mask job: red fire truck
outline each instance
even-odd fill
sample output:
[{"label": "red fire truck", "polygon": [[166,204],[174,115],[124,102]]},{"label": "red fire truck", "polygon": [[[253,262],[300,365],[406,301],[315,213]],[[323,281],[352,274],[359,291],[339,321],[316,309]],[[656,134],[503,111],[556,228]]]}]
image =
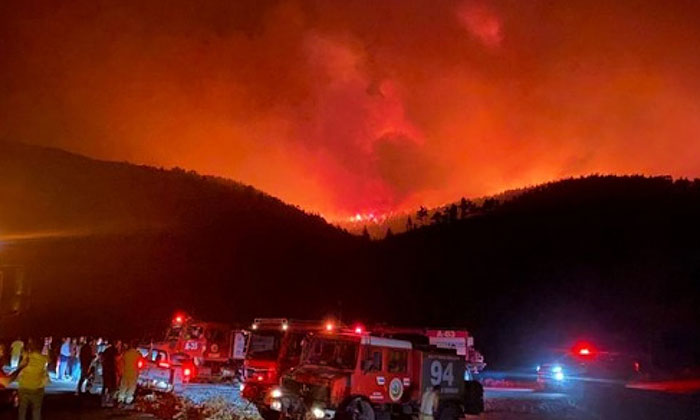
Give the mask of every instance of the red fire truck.
[{"label": "red fire truck", "polygon": [[165,343],[172,352],[183,353],[192,357],[196,366],[196,379],[202,380],[213,379],[223,379],[235,376],[238,367],[242,362],[245,354],[246,332],[241,330],[233,330],[229,325],[221,323],[198,321],[183,313],[176,313],[166,333]]},{"label": "red fire truck", "polygon": [[334,328],[334,324],[330,321],[326,322],[293,320],[282,318],[259,318],[254,320],[250,332],[244,364],[244,377],[241,386],[241,392],[242,396],[256,405],[261,415],[266,419],[277,418],[277,413],[269,410],[268,401],[268,395],[270,390],[279,384],[280,376],[299,363],[304,342],[309,333],[318,332],[327,328]]},{"label": "red fire truck", "polygon": [[323,419],[364,420],[387,419],[393,414],[410,416],[419,413],[421,396],[427,390],[437,385],[441,386],[440,395],[441,419],[457,419],[465,413],[475,414],[483,410],[483,398],[481,386],[476,382],[465,380],[465,358],[452,349],[443,349],[427,344],[420,344],[408,339],[400,339],[370,334],[358,327],[351,331],[325,332],[314,335],[305,345],[300,365],[282,377],[280,387],[269,391],[270,407],[286,417],[299,420],[309,418]]}]

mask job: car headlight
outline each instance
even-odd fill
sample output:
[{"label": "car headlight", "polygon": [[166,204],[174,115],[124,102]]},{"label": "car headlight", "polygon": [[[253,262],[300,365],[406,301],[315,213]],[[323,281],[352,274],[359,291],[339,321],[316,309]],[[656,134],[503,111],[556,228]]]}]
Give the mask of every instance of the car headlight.
[{"label": "car headlight", "polygon": [[271,390],[270,395],[273,398],[280,398],[282,395],[282,393],[280,389],[279,388],[275,388]]},{"label": "car headlight", "polygon": [[551,370],[552,370],[552,372],[556,374],[557,373],[561,373],[562,371],[562,367],[560,366],[553,366]]},{"label": "car headlight", "polygon": [[318,407],[313,407],[312,409],[312,413],[315,418],[317,419],[321,419],[325,417],[325,413],[324,410]]},{"label": "car headlight", "polygon": [[564,380],[564,376],[563,372],[559,371],[559,372],[554,373],[554,379],[558,381],[562,381]]}]

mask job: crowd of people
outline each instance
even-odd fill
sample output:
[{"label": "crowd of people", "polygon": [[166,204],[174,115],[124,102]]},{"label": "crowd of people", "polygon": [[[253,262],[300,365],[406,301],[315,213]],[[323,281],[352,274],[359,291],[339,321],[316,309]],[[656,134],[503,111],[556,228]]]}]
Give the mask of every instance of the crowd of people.
[{"label": "crowd of people", "polygon": [[59,341],[49,337],[42,339],[16,339],[7,347],[4,343],[0,343],[0,360],[5,386],[16,380],[19,388],[19,418],[24,420],[28,409],[32,408],[32,419],[40,420],[44,390],[50,381],[69,383],[75,383],[77,395],[82,396],[88,393],[97,372],[101,383],[102,407],[112,407],[116,403],[126,405],[132,404],[139,374],[139,362],[142,357],[135,342],[128,345],[119,340],[112,342],[102,338],[78,337],[80,338],[64,337]]}]

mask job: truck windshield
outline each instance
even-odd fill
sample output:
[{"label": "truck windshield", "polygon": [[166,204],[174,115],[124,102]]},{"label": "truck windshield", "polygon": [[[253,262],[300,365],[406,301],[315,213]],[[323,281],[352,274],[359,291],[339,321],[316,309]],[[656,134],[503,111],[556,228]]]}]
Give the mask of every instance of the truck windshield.
[{"label": "truck windshield", "polygon": [[358,349],[358,343],[347,341],[337,340],[321,339],[317,338],[312,341],[306,350],[304,360],[306,364],[322,365],[329,366],[341,369],[354,369],[356,365]]},{"label": "truck windshield", "polygon": [[186,340],[195,339],[199,339],[202,335],[204,329],[202,325],[194,324],[195,325],[183,326],[176,325],[170,327],[167,332],[166,336],[166,340],[177,340],[182,338]]},{"label": "truck windshield", "polygon": [[283,332],[277,331],[256,331],[251,334],[246,358],[250,359],[265,360],[276,360],[279,354],[281,340]]}]

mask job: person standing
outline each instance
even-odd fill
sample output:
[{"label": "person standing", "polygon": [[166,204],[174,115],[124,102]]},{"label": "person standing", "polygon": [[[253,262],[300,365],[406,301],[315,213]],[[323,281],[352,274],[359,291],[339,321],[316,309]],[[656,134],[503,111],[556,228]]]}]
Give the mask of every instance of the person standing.
[{"label": "person standing", "polygon": [[71,345],[70,338],[64,338],[60,350],[59,370],[58,377],[59,380],[66,380],[67,375],[71,353]]},{"label": "person standing", "polygon": [[[116,352],[116,356],[115,360],[116,366],[116,370],[115,383],[117,388],[121,384],[122,370],[123,366],[122,359],[125,348],[124,343],[120,340],[115,340],[114,345]],[[116,387],[115,389],[118,394],[118,390]]]},{"label": "person standing", "polygon": [[71,345],[71,355],[72,365],[71,372],[70,376],[73,381],[78,381],[81,375],[81,365],[79,355],[80,351],[80,347],[84,344],[84,337],[80,337],[80,339],[73,338]]},{"label": "person standing", "polygon": [[43,355],[48,357],[50,354],[51,348],[51,344],[52,338],[50,337],[45,337],[43,343],[42,353]]},{"label": "person standing", "polygon": [[19,395],[19,420],[25,420],[28,407],[31,406],[33,420],[40,420],[45,387],[49,379],[47,368],[48,361],[47,357],[41,354],[41,349],[36,341],[28,340],[25,356],[20,364],[18,369]]},{"label": "person standing", "polygon": [[122,372],[118,397],[118,402],[122,404],[131,404],[133,401],[134,395],[137,385],[139,374],[139,362],[142,358],[141,354],[137,349],[137,341],[132,341],[128,349],[123,354],[121,358],[121,374]]},{"label": "person standing", "polygon": [[83,384],[88,378],[90,373],[90,369],[93,361],[95,357],[93,351],[94,341],[90,339],[80,347],[79,358],[81,368],[80,375],[77,386],[77,390],[78,394],[83,394]]},{"label": "person standing", "polygon": [[426,389],[422,396],[421,400],[420,413],[420,420],[434,420],[436,416],[438,409],[439,403],[439,399],[440,385],[436,385],[431,388]]},{"label": "person standing", "polygon": [[18,367],[22,353],[24,349],[24,342],[19,338],[11,343],[11,356],[10,367],[14,369]]},{"label": "person standing", "polygon": [[117,382],[116,381],[116,358],[117,356],[115,347],[109,343],[106,343],[103,352],[101,353],[102,373],[103,382],[102,393],[102,407],[108,407],[112,406],[112,397],[116,389]]}]

